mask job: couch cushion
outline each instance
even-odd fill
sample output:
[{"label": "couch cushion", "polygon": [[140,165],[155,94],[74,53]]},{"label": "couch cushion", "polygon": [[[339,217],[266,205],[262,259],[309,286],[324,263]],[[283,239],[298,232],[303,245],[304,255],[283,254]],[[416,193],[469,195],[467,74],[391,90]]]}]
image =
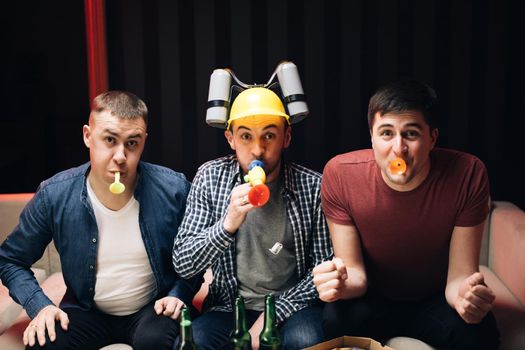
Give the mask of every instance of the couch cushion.
[{"label": "couch cushion", "polygon": [[19,216],[22,210],[30,199],[33,197],[33,193],[25,193],[21,194],[0,194],[0,242],[3,242],[7,236],[13,229],[18,223]]},{"label": "couch cushion", "polygon": [[[18,223],[20,214],[27,203],[33,197],[34,193],[21,193],[19,194],[0,194],[0,243],[4,241],[7,236],[15,228]],[[52,241],[44,252],[41,259],[34,263],[33,267],[44,269],[48,275],[61,271],[60,258]]]},{"label": "couch cushion", "polygon": [[[3,334],[5,330],[9,328],[23,313],[24,315],[22,306],[18,304],[9,296],[9,292],[7,288],[0,282],[0,334]],[[47,275],[45,270],[37,268],[32,268],[36,279],[40,284],[44,281]],[[1,346],[0,349],[4,349]]]},{"label": "couch cushion", "polygon": [[490,255],[489,266],[494,272],[512,292],[522,305],[525,305],[525,212],[511,203],[505,202],[496,202],[497,204],[491,216],[490,226],[491,232],[490,244],[491,250]]},{"label": "couch cushion", "polygon": [[396,350],[435,350],[435,348],[417,339],[406,337],[397,337],[389,339],[386,343],[386,345]]},{"label": "couch cushion", "polygon": [[[27,321],[18,322],[22,320],[25,316],[27,320],[27,316],[20,305],[14,302],[10,296],[9,296],[7,288],[0,283],[0,349],[5,350],[23,350],[24,348],[22,341],[22,334],[27,324]],[[42,269],[32,268],[33,271],[38,282],[41,283],[46,279],[46,271]]]},{"label": "couch cushion", "polygon": [[514,349],[525,349],[525,309],[517,299],[495,274],[487,266],[480,266],[480,272],[484,275],[486,284],[492,289],[497,297],[493,306],[493,312],[497,320],[498,327],[501,337],[502,342],[499,350]]},{"label": "couch cushion", "polygon": [[192,302],[193,305],[197,310],[202,311],[202,309],[203,303],[208,293],[209,289],[209,285],[212,281],[213,280],[212,271],[210,267],[209,269],[207,269],[203,277],[204,277],[204,281],[201,286],[201,287],[197,293],[196,293]]},{"label": "couch cushion", "polygon": [[492,210],[494,209],[494,202],[491,202],[490,210],[489,215],[486,220],[485,222],[482,239],[482,243],[480,249],[479,265],[488,265],[489,259],[490,236],[490,222]]},{"label": "couch cushion", "polygon": [[126,344],[118,343],[119,344],[114,344],[106,346],[100,349],[101,350],[132,350],[132,348],[131,346]]}]

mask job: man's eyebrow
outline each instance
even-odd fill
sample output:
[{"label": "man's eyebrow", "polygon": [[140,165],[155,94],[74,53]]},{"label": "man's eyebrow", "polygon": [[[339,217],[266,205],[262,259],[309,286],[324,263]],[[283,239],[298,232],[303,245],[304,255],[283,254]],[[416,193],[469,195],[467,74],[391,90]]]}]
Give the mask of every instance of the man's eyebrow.
[{"label": "man's eyebrow", "polygon": [[[277,125],[275,124],[271,124],[266,126],[262,129],[265,130],[271,128],[277,128]],[[252,131],[250,130],[252,129],[247,126],[241,125],[237,128],[240,129],[244,129],[248,130]]]},{"label": "man's eyebrow", "polygon": [[277,125],[275,124],[271,124],[269,125],[265,127],[264,126],[264,130],[271,128],[277,128]]},{"label": "man's eyebrow", "polygon": [[128,139],[135,138],[142,138],[143,136],[140,132],[139,134],[135,134],[128,136]]},{"label": "man's eyebrow", "polygon": [[118,133],[115,132],[109,129],[105,129],[104,128],[103,133],[108,133],[114,136],[118,136]]},{"label": "man's eyebrow", "polygon": [[378,129],[384,128],[393,127],[393,125],[389,123],[383,123],[385,124],[380,124],[378,127]]},{"label": "man's eyebrow", "polygon": [[[423,128],[421,124],[419,123],[408,123],[403,125],[403,128],[409,127],[413,127],[421,130]],[[386,123],[378,126],[378,129],[393,127],[393,124],[387,123]]]},{"label": "man's eyebrow", "polygon": [[414,127],[418,129],[422,129],[423,128],[421,124],[419,123],[409,123],[404,126],[409,127]]},{"label": "man's eyebrow", "polygon": [[[109,129],[105,129],[104,128],[103,133],[107,133],[111,135],[117,137],[121,135],[118,133]],[[136,138],[143,138],[142,133],[136,133],[138,134],[133,134],[128,136],[127,139]]]}]

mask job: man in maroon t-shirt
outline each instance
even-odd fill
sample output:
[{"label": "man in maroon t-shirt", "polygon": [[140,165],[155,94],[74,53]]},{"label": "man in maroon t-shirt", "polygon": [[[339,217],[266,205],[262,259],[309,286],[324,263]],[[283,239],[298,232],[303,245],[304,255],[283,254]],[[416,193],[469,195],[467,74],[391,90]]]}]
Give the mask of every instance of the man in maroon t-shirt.
[{"label": "man in maroon t-shirt", "polygon": [[466,153],[434,147],[439,133],[436,126],[437,98],[433,89],[415,80],[402,80],[387,85],[379,89],[370,100],[368,116],[372,148],[339,155],[329,161],[324,170],[322,184],[322,202],[333,244],[335,258],[319,265],[313,270],[315,284],[322,300],[326,302],[323,322],[328,336],[353,335],[373,337],[382,341],[395,336],[407,336],[420,339],[434,346],[458,349],[496,349],[499,343],[499,335],[491,309],[495,294],[484,282],[484,277],[478,270],[480,245],[489,202],[489,183],[485,167],[479,159]]}]

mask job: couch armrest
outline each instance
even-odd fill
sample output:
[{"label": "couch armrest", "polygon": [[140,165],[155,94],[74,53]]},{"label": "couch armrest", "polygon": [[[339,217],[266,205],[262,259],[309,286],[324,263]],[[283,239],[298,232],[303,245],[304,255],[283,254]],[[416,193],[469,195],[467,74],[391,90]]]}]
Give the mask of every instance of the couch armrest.
[{"label": "couch armrest", "polygon": [[[9,292],[7,288],[0,283],[0,335],[4,333],[19,317],[23,310],[22,306],[18,304],[9,296]],[[40,284],[44,281],[47,276],[45,269],[33,268],[32,269],[37,280]]]},{"label": "couch armrest", "polygon": [[509,289],[522,305],[525,305],[525,212],[516,206],[509,202],[494,202],[495,206],[492,213],[490,221],[490,237],[489,260],[489,266],[493,271]]},{"label": "couch armrest", "polygon": [[22,193],[18,194],[0,194],[0,242],[3,242],[7,236],[15,227],[18,224],[19,216],[21,212],[29,200],[33,197],[33,193]]},{"label": "couch armrest", "polygon": [[201,286],[201,287],[194,297],[192,303],[195,308],[200,311],[202,311],[203,304],[209,290],[209,284],[212,282],[213,278],[212,271],[210,267],[209,269],[207,269],[204,275],[204,281]]},{"label": "couch armrest", "polygon": [[[18,193],[14,194],[0,194],[0,243],[4,241],[9,233],[15,228],[19,221],[19,217],[26,204],[31,200],[34,195],[33,193]],[[52,240],[41,257],[33,266],[35,268],[45,269],[47,276],[57,272],[61,272],[60,258]]]}]

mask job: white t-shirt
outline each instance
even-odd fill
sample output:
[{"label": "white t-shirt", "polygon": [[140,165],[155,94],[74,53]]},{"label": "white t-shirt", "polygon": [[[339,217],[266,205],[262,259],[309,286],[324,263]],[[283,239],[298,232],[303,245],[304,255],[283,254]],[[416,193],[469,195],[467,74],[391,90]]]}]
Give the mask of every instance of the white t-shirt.
[{"label": "white t-shirt", "polygon": [[128,315],[136,312],[150,301],[155,290],[155,280],[141,234],[139,223],[139,202],[133,197],[122,209],[115,211],[106,208],[98,199],[87,180],[88,195],[93,207],[99,232],[95,291],[94,300],[98,308],[105,313],[118,316]]}]

